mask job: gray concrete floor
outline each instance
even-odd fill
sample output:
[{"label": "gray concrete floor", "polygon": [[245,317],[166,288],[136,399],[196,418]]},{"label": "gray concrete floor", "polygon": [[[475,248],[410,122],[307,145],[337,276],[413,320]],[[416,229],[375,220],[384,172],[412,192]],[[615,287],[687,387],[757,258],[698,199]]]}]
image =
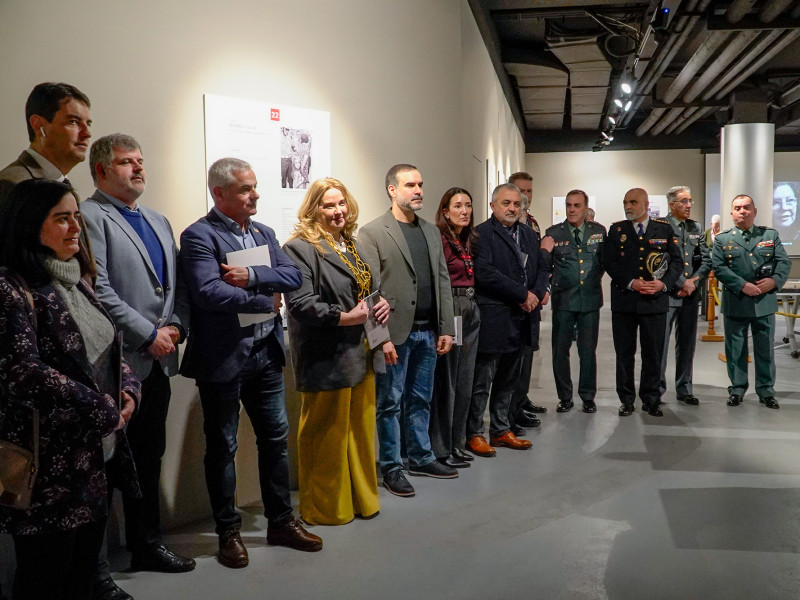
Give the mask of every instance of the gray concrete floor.
[{"label": "gray concrete floor", "polygon": [[[723,344],[698,342],[694,391],[701,401],[699,408],[677,404],[672,386],[665,396],[665,417],[658,419],[637,413],[625,419],[618,418],[609,313],[601,316],[598,412],[591,416],[578,411],[557,415],[549,347],[537,353],[530,397],[549,408],[541,428],[528,432],[534,448],[527,452],[499,449],[495,459],[479,458],[455,480],[411,478],[418,495],[411,499],[394,497],[381,488],[381,516],[339,527],[309,527],[324,538],[324,551],[310,554],[265,545],[265,521],[258,506],[244,508],[243,538],[250,552],[250,567],[240,571],[219,566],[214,557],[217,542],[211,519],[169,534],[168,542],[174,549],[198,559],[195,572],[177,575],[121,571],[114,578],[137,599],[331,599],[526,598],[559,599],[788,599],[800,597],[800,378],[797,374],[800,363],[784,349],[777,349],[779,411],[765,409],[751,391],[742,407],[725,406],[727,379],[724,363],[717,358]],[[550,346],[550,311],[542,325],[542,339]],[[113,561],[122,569],[128,557],[116,556]],[[783,337],[783,319],[778,319],[777,336]]]}]

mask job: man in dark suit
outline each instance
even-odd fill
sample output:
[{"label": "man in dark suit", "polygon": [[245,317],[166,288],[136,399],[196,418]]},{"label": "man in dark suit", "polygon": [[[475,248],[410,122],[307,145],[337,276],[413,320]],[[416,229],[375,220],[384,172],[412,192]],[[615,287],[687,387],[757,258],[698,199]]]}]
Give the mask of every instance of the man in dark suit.
[{"label": "man in dark suit", "polygon": [[[476,301],[480,308],[481,321],[471,403],[467,425],[467,449],[480,456],[493,456],[496,452],[489,446],[503,446],[519,450],[531,448],[531,442],[517,437],[511,428],[523,406],[511,406],[514,388],[521,371],[524,346],[538,347],[540,305],[547,291],[548,274],[540,254],[538,238],[531,229],[517,222],[522,202],[520,189],[512,184],[501,184],[493,191],[491,204],[492,214],[488,220],[476,227],[471,241],[475,265]],[[483,417],[488,400],[490,405],[490,445],[485,441]]]},{"label": "man in dark suit", "polygon": [[454,323],[451,285],[439,231],[435,226],[415,215],[423,206],[422,176],[417,168],[409,164],[397,164],[390,168],[385,177],[385,187],[392,204],[390,210],[361,228],[359,237],[364,261],[373,266],[372,274],[391,308],[391,317],[388,323],[390,339],[382,347],[387,369],[376,374],[376,402],[379,457],[384,487],[393,494],[404,497],[415,496],[415,491],[404,475],[401,451],[401,415],[404,420],[410,474],[438,478],[455,478],[459,475],[456,469],[437,461],[431,449],[429,434],[430,406],[437,355],[445,354],[451,349]]},{"label": "man in dark suit", "polygon": [[142,382],[142,400],[127,429],[143,498],[123,497],[127,546],[132,553],[133,569],[167,572],[185,572],[195,568],[195,560],[177,555],[165,546],[160,527],[160,487],[161,461],[166,445],[166,420],[171,392],[169,377],[176,374],[178,365],[176,345],[184,337],[188,323],[188,298],[185,293],[178,294],[177,267],[177,249],[169,222],[160,214],[137,203],[145,189],[146,177],[140,145],[133,137],[122,134],[114,134],[97,139],[90,149],[90,167],[97,189],[92,197],[81,203],[80,208],[93,246],[98,273],[96,285],[97,296],[123,334],[124,357]]},{"label": "man in dark suit", "polygon": [[89,146],[91,120],[89,111],[90,103],[88,97],[75,87],[65,83],[48,83],[38,84],[29,95],[25,107],[27,127],[30,145],[17,159],[0,171],[0,203],[4,200],[16,184],[27,179],[45,179],[64,181],[73,167],[85,159]]},{"label": "man in dark suit", "polygon": [[559,401],[557,412],[568,412],[573,406],[573,387],[570,371],[570,350],[573,339],[573,331],[577,330],[577,344],[580,366],[578,394],[582,401],[584,413],[596,413],[596,352],[599,328],[599,310],[603,303],[603,298],[601,281],[604,273],[602,263],[606,232],[602,225],[587,220],[588,196],[581,190],[572,190],[566,195],[565,204],[567,219],[547,229],[541,244],[551,268],[551,286],[553,315],[552,339],[551,343],[553,372]]},{"label": "man in dark suit", "polygon": [[675,388],[678,401],[688,405],[699,405],[699,400],[693,395],[692,380],[694,355],[697,337],[698,306],[701,299],[701,286],[711,269],[711,258],[709,249],[705,242],[704,232],[701,224],[689,218],[692,205],[691,190],[686,186],[675,186],[667,192],[670,214],[666,219],[673,229],[673,240],[678,247],[682,258],[682,270],[669,295],[669,304],[661,368],[660,390],[662,394],[666,391],[666,372],[669,343],[673,326],[675,327]]},{"label": "man in dark suit", "polygon": [[[288,429],[282,372],[285,360],[282,323],[279,315],[249,324],[240,324],[240,317],[275,312],[274,294],[297,289],[302,282],[299,270],[280,248],[272,229],[251,219],[257,213],[257,181],[250,164],[237,158],[222,158],[211,165],[207,184],[216,204],[207,215],[188,227],[181,236],[180,264],[191,299],[191,313],[188,342],[180,373],[196,380],[203,410],[206,441],[205,474],[219,541],[218,561],[225,566],[239,568],[247,566],[249,559],[240,535],[241,517],[235,509],[236,476],[234,463],[240,404],[244,405],[257,438],[259,478],[265,514],[268,520],[267,542],[306,551],[316,551],[322,549],[322,539],[307,532],[293,515],[289,490]],[[252,266],[232,266],[229,253],[267,246],[267,256],[263,256]]]},{"label": "man in dark suit", "polygon": [[668,306],[668,292],[674,285],[682,271],[683,263],[679,250],[674,242],[672,229],[667,222],[649,217],[649,199],[645,189],[633,188],[625,194],[623,202],[626,220],[614,223],[609,229],[606,247],[606,270],[612,278],[611,290],[612,330],[616,355],[616,385],[621,404],[619,416],[629,416],[633,412],[636,395],[634,372],[638,330],[641,346],[641,375],[639,393],[644,411],[653,416],[663,416],[659,386]]}]

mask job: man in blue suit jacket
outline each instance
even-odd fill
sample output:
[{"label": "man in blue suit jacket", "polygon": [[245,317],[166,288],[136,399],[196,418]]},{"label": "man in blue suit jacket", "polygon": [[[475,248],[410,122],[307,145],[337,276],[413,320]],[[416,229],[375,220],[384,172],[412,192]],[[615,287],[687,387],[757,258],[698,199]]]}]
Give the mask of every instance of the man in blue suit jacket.
[{"label": "man in blue suit jacket", "polygon": [[[126,542],[133,555],[131,563],[134,569],[167,572],[185,572],[195,568],[195,561],[175,554],[165,546],[160,527],[160,486],[161,462],[166,446],[166,422],[171,393],[169,377],[176,374],[178,365],[176,346],[188,326],[188,300],[185,293],[178,293],[177,270],[177,250],[170,225],[164,216],[139,204],[138,200],[147,185],[140,144],[132,136],[113,134],[98,139],[90,149],[90,166],[97,189],[92,197],[81,203],[80,207],[95,254],[97,273],[96,291],[98,298],[123,334],[123,356],[142,383],[142,401],[128,425],[127,432],[142,492],[141,500],[124,496]],[[103,589],[111,587],[108,563],[101,559],[98,585]]]},{"label": "man in blue suit jacket", "polygon": [[[191,300],[190,333],[180,373],[196,379],[204,415],[204,430],[206,438],[205,474],[219,541],[219,562],[227,567],[240,568],[248,565],[248,555],[240,537],[241,517],[234,507],[236,483],[234,462],[240,403],[244,405],[257,438],[259,475],[263,505],[268,522],[267,542],[306,551],[322,549],[322,539],[306,532],[293,515],[290,497],[287,438],[288,428],[282,371],[285,361],[281,316],[242,327],[238,315],[242,313],[258,314],[274,312],[274,294],[297,289],[301,283],[300,271],[280,248],[272,229],[250,219],[257,211],[257,181],[250,164],[238,159],[225,157],[213,163],[208,172],[208,187],[216,204],[208,214],[187,228],[181,236],[180,262]],[[269,246],[269,264],[246,267],[228,266],[228,253],[259,246]]]}]

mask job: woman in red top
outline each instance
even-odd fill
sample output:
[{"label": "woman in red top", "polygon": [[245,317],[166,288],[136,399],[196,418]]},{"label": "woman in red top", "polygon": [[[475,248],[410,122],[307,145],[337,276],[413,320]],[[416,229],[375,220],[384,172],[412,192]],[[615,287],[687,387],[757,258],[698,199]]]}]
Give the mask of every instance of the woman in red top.
[{"label": "woman in red top", "polygon": [[470,235],[473,225],[472,196],[466,189],[454,187],[446,191],[441,200],[435,221],[440,230],[453,293],[454,315],[461,321],[462,341],[461,345],[454,344],[450,352],[437,358],[434,393],[431,407],[429,431],[432,449],[438,460],[446,465],[457,468],[468,467],[473,456],[464,452],[466,422],[471,399],[473,374],[476,356],[480,320],[478,307],[474,299],[474,267],[470,251]]}]

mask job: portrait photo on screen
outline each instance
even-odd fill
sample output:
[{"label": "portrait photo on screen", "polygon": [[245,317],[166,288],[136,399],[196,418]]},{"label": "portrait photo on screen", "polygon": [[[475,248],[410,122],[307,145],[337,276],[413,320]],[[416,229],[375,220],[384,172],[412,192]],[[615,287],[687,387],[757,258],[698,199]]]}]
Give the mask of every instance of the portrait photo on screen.
[{"label": "portrait photo on screen", "polygon": [[781,240],[788,254],[796,256],[800,255],[800,219],[798,219],[798,190],[800,190],[800,182],[775,182],[773,188],[772,221],[772,226],[777,230]]}]

